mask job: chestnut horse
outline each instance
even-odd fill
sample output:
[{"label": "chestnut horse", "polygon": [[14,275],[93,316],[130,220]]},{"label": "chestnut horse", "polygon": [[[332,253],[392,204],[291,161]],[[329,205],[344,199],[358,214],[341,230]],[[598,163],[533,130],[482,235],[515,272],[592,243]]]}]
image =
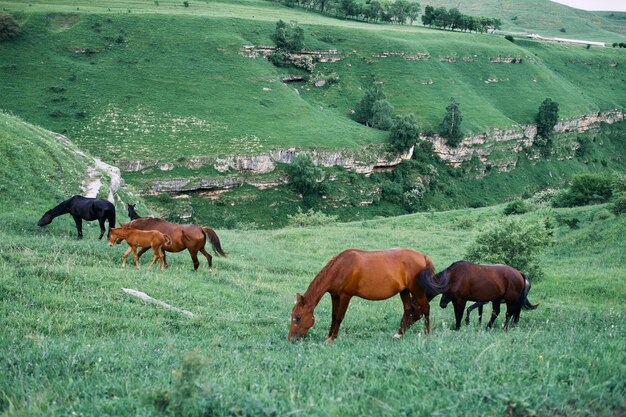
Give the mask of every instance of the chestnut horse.
[{"label": "chestnut horse", "polygon": [[492,315],[487,328],[491,328],[500,311],[500,305],[502,301],[506,302],[507,310],[504,328],[508,328],[509,321],[513,316],[514,324],[518,322],[521,309],[535,309],[538,305],[532,305],[528,300],[527,296],[531,286],[528,277],[512,267],[503,264],[491,265],[483,265],[465,261],[457,261],[441,272],[431,277],[420,277],[420,283],[430,293],[443,293],[440,305],[444,309],[448,302],[453,302],[456,321],[456,329],[459,330],[467,300],[485,303],[491,301],[493,306]]},{"label": "chestnut horse", "polygon": [[368,251],[353,249],[346,250],[332,258],[316,276],[310,284],[304,295],[296,294],[296,302],[293,308],[290,328],[288,338],[293,341],[304,337],[315,321],[313,311],[325,293],[330,293],[332,304],[332,320],[326,341],[333,341],[336,337],[352,296],[356,296],[370,300],[381,300],[389,298],[399,293],[404,307],[404,312],[400,324],[400,328],[394,338],[400,338],[409,327],[423,315],[425,316],[425,334],[430,332],[429,305],[425,291],[418,282],[418,276],[423,275],[429,278],[434,272],[434,267],[430,258],[422,253],[406,248],[394,248],[396,249]]},{"label": "chestnut horse", "polygon": [[112,246],[116,243],[120,244],[123,239],[128,243],[129,247],[123,257],[122,268],[124,268],[128,256],[132,249],[134,255],[135,267],[139,270],[137,247],[148,248],[152,248],[154,253],[154,257],[147,269],[150,270],[158,258],[160,262],[160,270],[164,270],[164,254],[162,249],[164,245],[171,244],[171,239],[166,235],[158,231],[145,231],[132,228],[114,228],[110,230],[109,241],[109,245]]},{"label": "chestnut horse", "polygon": [[[207,238],[210,242],[216,254],[226,257],[227,253],[221,248],[221,244],[219,238],[213,229],[189,224],[174,224],[160,218],[138,218],[125,223],[120,223],[123,228],[130,227],[142,230],[157,230],[169,236],[172,243],[164,245],[163,250],[170,252],[179,252],[188,249],[194,265],[194,270],[198,270],[199,264],[197,253],[200,252],[205,256],[208,262],[209,268],[212,272],[212,257],[205,249],[205,245]],[[137,256],[140,256],[148,250],[148,248],[142,248]],[[168,266],[166,257],[164,253],[164,258],[165,266]]]}]

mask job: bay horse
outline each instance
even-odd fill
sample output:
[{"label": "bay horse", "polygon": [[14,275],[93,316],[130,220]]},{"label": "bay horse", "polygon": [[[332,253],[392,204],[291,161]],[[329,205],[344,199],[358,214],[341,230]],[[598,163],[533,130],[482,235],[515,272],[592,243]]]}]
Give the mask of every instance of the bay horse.
[{"label": "bay horse", "polygon": [[456,321],[456,331],[460,328],[465,306],[468,300],[485,303],[492,302],[492,316],[486,328],[491,328],[500,311],[500,305],[503,300],[507,304],[507,310],[504,328],[507,330],[511,316],[516,324],[522,308],[529,310],[535,309],[538,305],[532,305],[527,298],[531,286],[528,277],[512,267],[503,264],[489,265],[483,265],[465,261],[457,261],[441,272],[431,277],[420,277],[420,283],[430,293],[438,293],[443,294],[440,304],[444,309],[448,302],[453,302]]},{"label": "bay horse", "polygon": [[155,230],[145,231],[132,228],[114,228],[110,230],[109,239],[109,245],[112,246],[116,243],[120,244],[123,239],[130,246],[123,256],[122,267],[124,269],[129,253],[132,251],[134,255],[135,267],[138,271],[139,267],[137,248],[138,246],[144,248],[152,248],[154,253],[154,257],[147,269],[150,270],[158,258],[160,262],[160,270],[164,270],[164,258],[163,247],[168,244],[171,244],[171,239],[167,235]]},{"label": "bay horse", "polygon": [[83,238],[82,227],[82,220],[90,221],[99,220],[100,232],[99,240],[103,237],[105,230],[105,221],[108,221],[109,229],[109,234],[112,227],[115,227],[115,218],[116,214],[115,207],[111,202],[105,199],[97,198],[89,198],[78,195],[74,196],[62,202],[55,207],[47,211],[36,224],[41,227],[45,226],[51,223],[55,217],[65,214],[71,214],[75,222],[79,240]]},{"label": "bay horse", "polygon": [[136,204],[128,204],[128,217],[132,220],[138,219],[142,217],[140,216],[139,216],[135,210],[135,208]]},{"label": "bay horse", "polygon": [[314,278],[303,295],[296,293],[296,301],[292,311],[291,323],[288,335],[289,340],[294,341],[303,338],[315,322],[313,311],[325,293],[330,293],[332,304],[332,320],[326,341],[333,341],[337,336],[351,298],[355,296],[369,300],[380,300],[387,299],[399,293],[404,307],[404,313],[400,322],[400,328],[394,338],[400,338],[414,322],[425,316],[425,334],[430,332],[429,305],[425,291],[419,284],[418,276],[423,275],[428,279],[434,272],[434,265],[429,257],[415,250],[406,248],[393,248],[395,249],[366,251],[357,249],[348,249],[333,257]]},{"label": "bay horse", "polygon": [[[222,256],[226,257],[227,253],[222,249],[219,238],[213,229],[205,227],[189,224],[174,224],[160,218],[153,218],[144,217],[119,224],[124,228],[129,227],[144,230],[157,230],[169,236],[171,240],[171,243],[164,245],[163,249],[168,252],[180,252],[186,249],[188,250],[192,259],[195,271],[199,268],[199,263],[197,253],[200,252],[205,256],[208,262],[209,268],[212,272],[212,257],[205,249],[205,245],[207,238],[210,242],[215,253]],[[148,248],[142,248],[137,255],[140,256],[148,250]],[[166,257],[164,253],[164,258],[165,266],[168,266]]]}]

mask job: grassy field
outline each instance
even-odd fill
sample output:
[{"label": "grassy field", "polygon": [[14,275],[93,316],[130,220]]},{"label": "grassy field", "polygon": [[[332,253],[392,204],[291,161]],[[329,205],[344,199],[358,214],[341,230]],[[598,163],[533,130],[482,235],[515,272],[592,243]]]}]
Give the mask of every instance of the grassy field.
[{"label": "grassy field", "polygon": [[[432,333],[424,337],[421,320],[399,341],[392,340],[402,311],[399,298],[376,302],[353,299],[337,341],[329,345],[322,342],[330,321],[330,301],[326,296],[316,310],[317,323],[301,343],[291,344],[286,338],[295,291],[303,292],[315,274],[334,255],[347,247],[372,248],[410,246],[430,255],[439,270],[462,257],[478,232],[502,216],[500,207],[403,216],[392,219],[340,224],[325,227],[263,231],[217,230],[229,257],[215,259],[216,273],[208,273],[205,264],[195,273],[187,253],[169,255],[170,268],[163,272],[146,271],[147,257],[140,271],[119,268],[123,247],[110,248],[97,238],[97,226],[86,227],[84,241],[76,241],[72,218],[62,216],[42,230],[34,224],[45,207],[2,213],[0,224],[0,309],[3,319],[0,329],[0,413],[7,416],[78,415],[283,416],[511,415],[620,416],[626,408],[625,312],[626,282],[623,232],[626,217],[607,216],[604,206],[530,213],[523,218],[531,223],[546,215],[581,219],[577,230],[561,224],[556,231],[556,244],[541,256],[545,277],[534,282],[529,298],[540,308],[523,312],[519,325],[506,333],[498,327],[488,332],[475,322],[457,332],[451,330],[454,312],[438,308],[438,298],[432,302]],[[195,314],[192,318],[146,303],[123,293],[121,288],[133,288]]]},{"label": "grassy field", "polygon": [[[323,342],[330,320],[330,301],[326,296],[316,310],[317,323],[301,343],[288,343],[287,333],[295,292],[303,292],[314,276],[332,256],[349,247],[368,249],[408,246],[430,255],[439,271],[464,255],[479,232],[503,217],[503,206],[429,213],[308,228],[282,228],[271,230],[217,229],[228,258],[214,258],[215,272],[210,274],[205,263],[196,273],[186,252],[167,256],[171,267],[163,272],[145,270],[148,259],[142,258],[142,270],[119,269],[124,246],[110,247],[98,239],[97,223],[84,227],[85,240],[77,241],[73,219],[62,215],[44,229],[35,225],[40,216],[58,201],[77,192],[87,166],[87,159],[75,157],[52,134],[9,115],[0,115],[0,149],[6,157],[2,166],[0,234],[0,416],[137,416],[160,415],[195,416],[317,416],[506,415],[621,416],[626,409],[625,312],[626,285],[624,241],[625,215],[615,217],[604,205],[570,209],[541,209],[520,217],[531,224],[550,218],[555,225],[555,244],[540,255],[544,278],[534,280],[529,299],[540,308],[523,313],[519,325],[506,333],[498,327],[489,333],[476,323],[453,332],[453,313],[432,302],[432,334],[425,336],[419,321],[400,342],[391,340],[399,325],[402,306],[398,297],[376,303],[353,299],[338,339],[330,345]],[[132,288],[195,314],[191,318],[124,294],[121,288]],[[150,206],[154,209],[168,211],[159,199]],[[118,205],[118,219],[125,219],[123,207]]]},{"label": "grassy field", "polygon": [[[109,247],[98,239],[97,223],[84,226],[85,239],[77,242],[72,217],[62,216],[45,228],[36,227],[37,219],[61,198],[76,192],[87,163],[83,158],[73,158],[50,133],[10,116],[2,115],[2,154],[7,156],[2,173],[0,228],[0,309],[0,416],[137,416],[160,415],[195,416],[317,416],[506,415],[621,416],[626,409],[625,309],[626,285],[624,241],[625,215],[615,217],[604,205],[569,209],[542,209],[520,216],[525,222],[536,223],[548,218],[555,224],[555,243],[539,256],[545,277],[534,280],[530,300],[541,305],[537,310],[522,313],[520,324],[506,333],[498,327],[488,332],[475,321],[455,333],[452,309],[439,310],[437,298],[432,302],[432,334],[425,336],[420,321],[399,341],[391,340],[399,325],[402,306],[398,297],[378,302],[353,299],[338,339],[330,345],[323,342],[330,320],[330,301],[326,296],[316,310],[317,323],[301,343],[288,343],[287,332],[295,292],[303,292],[314,276],[332,256],[349,247],[368,249],[408,246],[430,255],[439,271],[464,256],[479,232],[503,218],[503,206],[419,214],[309,228],[282,228],[271,230],[217,230],[228,258],[214,258],[216,272],[210,274],[205,263],[195,273],[187,253],[169,254],[170,269],[146,272],[148,259],[143,257],[141,270],[119,269],[124,246]],[[124,294],[121,288],[135,289],[194,314],[191,318]],[[167,211],[165,204],[156,200],[151,207]]]}]

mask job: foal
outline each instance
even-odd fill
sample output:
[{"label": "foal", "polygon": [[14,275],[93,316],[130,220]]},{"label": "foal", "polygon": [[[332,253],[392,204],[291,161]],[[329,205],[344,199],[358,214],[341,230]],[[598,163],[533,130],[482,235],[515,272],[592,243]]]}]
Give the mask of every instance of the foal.
[{"label": "foal", "polygon": [[132,249],[134,256],[136,270],[139,269],[137,247],[147,248],[151,247],[154,253],[154,257],[148,268],[149,271],[158,258],[160,261],[160,270],[164,270],[164,262],[163,245],[171,245],[171,240],[169,236],[155,230],[147,231],[131,228],[114,228],[110,230],[109,245],[112,246],[116,243],[121,243],[122,239],[128,243],[129,247],[123,257],[122,268],[124,268],[128,256]]}]

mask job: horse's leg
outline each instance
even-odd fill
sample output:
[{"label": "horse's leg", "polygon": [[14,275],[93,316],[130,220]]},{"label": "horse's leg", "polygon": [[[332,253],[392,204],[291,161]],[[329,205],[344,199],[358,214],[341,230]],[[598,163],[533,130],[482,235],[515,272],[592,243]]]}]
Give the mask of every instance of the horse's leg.
[{"label": "horse's leg", "polygon": [[79,240],[83,238],[82,227],[82,219],[80,216],[76,215],[72,215],[73,218],[75,222],[77,230]]},{"label": "horse's leg", "polygon": [[127,258],[131,251],[132,251],[132,247],[129,246],[129,247],[123,256],[122,266],[120,267],[124,268],[126,263]]},{"label": "horse's leg", "polygon": [[197,270],[199,266],[199,261],[197,255],[197,250],[196,250],[189,248],[188,249],[188,250],[192,259],[193,264],[194,266],[194,270]]},{"label": "horse's leg", "polygon": [[492,313],[490,321],[488,322],[487,329],[491,329],[500,312],[500,300],[496,300],[492,302]]},{"label": "horse's leg", "polygon": [[212,273],[213,270],[212,265],[212,256],[208,253],[204,247],[203,246],[200,250],[201,253],[205,256],[207,260],[209,265],[209,269]]},{"label": "horse's leg", "polygon": [[331,320],[331,324],[329,330],[329,332],[326,338],[327,341],[332,341],[331,337],[338,331],[337,325],[337,321],[339,305],[339,295],[331,294],[332,310]]},{"label": "horse's leg", "polygon": [[152,262],[149,265],[147,269],[149,271],[153,266],[155,262],[159,257],[158,252],[159,247],[157,246],[152,246],[152,248],[154,255]]},{"label": "horse's leg", "polygon": [[461,299],[457,299],[455,300],[454,301],[455,319],[456,321],[455,330],[459,330],[461,326],[461,324],[463,317],[464,311],[465,313],[466,300]]},{"label": "horse's leg", "polygon": [[103,236],[105,231],[106,230],[104,225],[105,223],[105,218],[103,217],[98,219],[101,233],[100,234],[99,239],[102,239]]},{"label": "horse's leg", "polygon": [[507,308],[506,317],[504,325],[504,329],[508,331],[509,320],[510,322],[511,317],[514,317],[514,322],[517,323],[519,319],[519,313],[521,309],[521,304],[517,301],[510,303],[507,300]]},{"label": "horse's leg", "polygon": [[[429,314],[430,310],[430,306],[426,294],[419,284],[417,284],[417,280],[415,280],[409,284],[409,290],[413,298],[411,301],[411,305],[413,309],[413,322],[414,322],[420,319],[422,314],[424,317],[424,334],[430,334],[430,318]],[[442,299],[444,297],[442,294]]]},{"label": "horse's leg", "polygon": [[400,292],[400,296],[403,304],[403,308],[404,312],[400,322],[400,327],[397,333],[393,337],[397,339],[401,338],[406,331],[415,321],[414,313],[417,314],[412,304],[411,299],[411,295],[410,290],[406,289]]},{"label": "horse's leg", "polygon": [[159,251],[160,257],[159,255],[160,265],[160,271],[162,271],[164,270],[165,256],[165,252],[162,247],[159,247]]},{"label": "horse's leg", "polygon": [[347,310],[351,297],[351,296],[343,294],[339,296],[339,304],[337,310],[337,317],[334,330],[325,340],[329,342],[332,341],[336,338],[338,334],[339,328]]},{"label": "horse's leg", "polygon": [[138,257],[141,257],[144,253],[150,249],[150,247],[141,247],[141,248],[138,253]]},{"label": "horse's leg", "polygon": [[476,302],[467,308],[466,315],[466,325],[470,325],[470,314],[474,309],[478,308],[479,312],[479,324],[482,316],[482,310],[484,303],[482,302]]},{"label": "horse's leg", "polygon": [[138,271],[139,269],[139,263],[138,261],[139,257],[137,251],[137,246],[131,246],[134,255],[135,267]]},{"label": "horse's leg", "polygon": [[513,313],[514,324],[517,324],[519,321],[522,305],[521,303],[518,303],[516,310]]},{"label": "horse's leg", "polygon": [[483,309],[484,303],[481,303],[478,308],[479,320],[479,326],[482,322]]}]

